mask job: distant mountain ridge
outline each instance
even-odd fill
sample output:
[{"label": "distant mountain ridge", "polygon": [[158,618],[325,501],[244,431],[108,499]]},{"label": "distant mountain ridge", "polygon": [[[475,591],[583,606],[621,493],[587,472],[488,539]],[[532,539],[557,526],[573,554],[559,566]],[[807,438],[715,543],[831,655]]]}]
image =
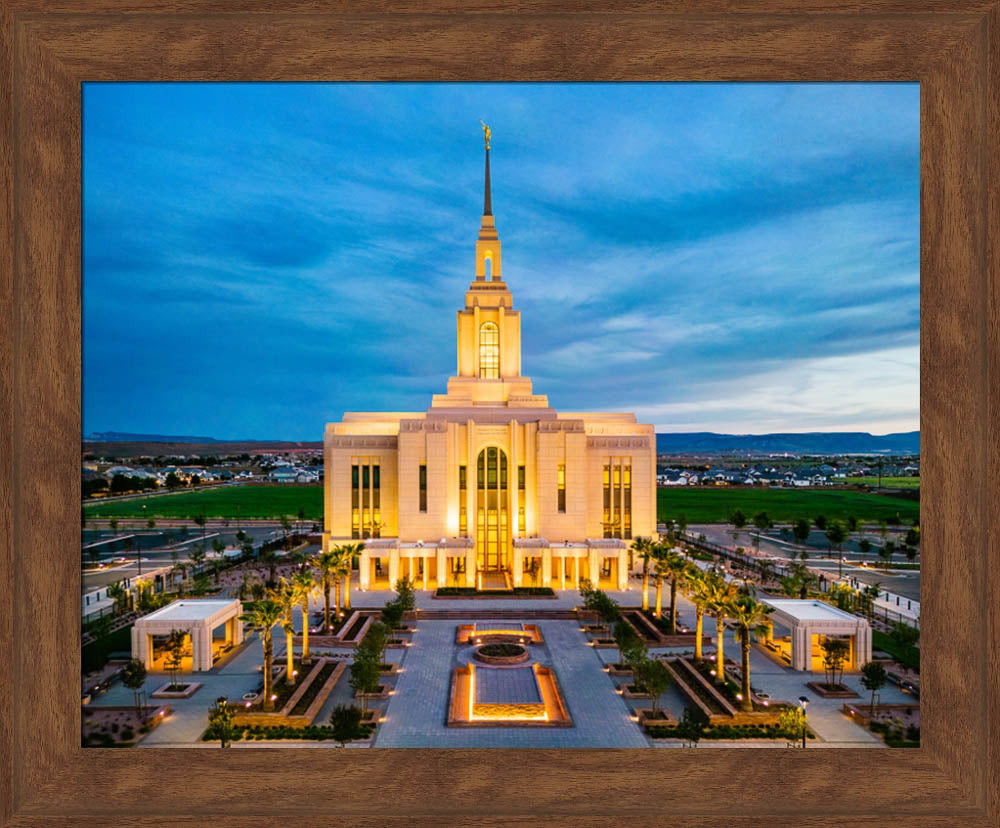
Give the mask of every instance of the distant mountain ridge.
[{"label": "distant mountain ridge", "polygon": [[764,454],[788,452],[794,454],[857,454],[866,453],[897,454],[918,454],[920,449],[919,431],[880,435],[875,435],[865,432],[839,432],[783,433],[737,435],[708,432],[686,433],[656,433],[657,454],[749,452]]},{"label": "distant mountain ridge", "polygon": [[111,431],[107,432],[95,432],[82,438],[87,442],[150,442],[202,444],[209,443],[224,442],[211,437],[191,436],[176,436],[149,434],[126,433]]}]

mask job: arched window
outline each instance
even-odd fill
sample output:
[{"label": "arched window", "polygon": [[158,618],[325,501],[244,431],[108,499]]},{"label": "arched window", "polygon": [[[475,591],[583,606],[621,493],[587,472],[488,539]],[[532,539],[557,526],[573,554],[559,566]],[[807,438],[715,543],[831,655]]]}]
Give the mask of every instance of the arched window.
[{"label": "arched window", "polygon": [[484,378],[499,378],[499,331],[497,325],[492,322],[485,322],[480,329],[480,362],[479,377]]},{"label": "arched window", "polygon": [[484,260],[484,264],[485,276],[486,280],[492,280],[492,258],[490,255],[486,255]]}]

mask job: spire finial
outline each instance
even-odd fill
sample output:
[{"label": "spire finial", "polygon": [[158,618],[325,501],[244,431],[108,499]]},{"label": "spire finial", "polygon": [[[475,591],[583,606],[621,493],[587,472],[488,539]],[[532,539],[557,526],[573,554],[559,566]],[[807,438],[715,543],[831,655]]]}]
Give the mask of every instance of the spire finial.
[{"label": "spire finial", "polygon": [[491,136],[491,127],[480,119],[481,124],[484,132],[486,153],[485,154],[485,177],[484,208],[483,215],[492,215],[490,170],[489,155]]}]

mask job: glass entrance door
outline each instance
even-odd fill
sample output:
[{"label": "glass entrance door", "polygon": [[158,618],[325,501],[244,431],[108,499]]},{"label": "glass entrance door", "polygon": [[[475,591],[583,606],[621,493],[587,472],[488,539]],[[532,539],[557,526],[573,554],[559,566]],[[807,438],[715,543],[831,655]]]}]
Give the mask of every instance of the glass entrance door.
[{"label": "glass entrance door", "polygon": [[508,567],[508,525],[507,502],[508,473],[507,458],[503,451],[493,446],[480,452],[477,463],[477,535],[476,539],[477,567],[480,571],[505,571]]}]

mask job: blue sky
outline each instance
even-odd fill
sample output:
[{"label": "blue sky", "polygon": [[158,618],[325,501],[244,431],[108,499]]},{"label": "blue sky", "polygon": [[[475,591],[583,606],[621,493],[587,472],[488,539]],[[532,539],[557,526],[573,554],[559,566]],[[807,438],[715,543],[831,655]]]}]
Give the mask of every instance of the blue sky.
[{"label": "blue sky", "polygon": [[522,314],[523,371],[559,410],[630,410],[662,431],[904,431],[918,428],[919,90],[917,84],[85,84],[84,113],[83,433],[108,430],[237,438],[322,440],[323,426],[349,410],[425,410],[455,369],[455,315],[473,273],[475,241],[482,211],[482,118],[492,124],[493,209],[503,248],[504,277]]}]

